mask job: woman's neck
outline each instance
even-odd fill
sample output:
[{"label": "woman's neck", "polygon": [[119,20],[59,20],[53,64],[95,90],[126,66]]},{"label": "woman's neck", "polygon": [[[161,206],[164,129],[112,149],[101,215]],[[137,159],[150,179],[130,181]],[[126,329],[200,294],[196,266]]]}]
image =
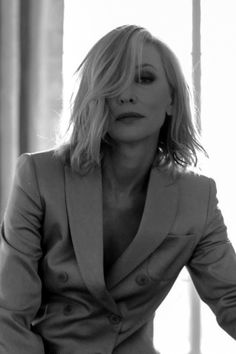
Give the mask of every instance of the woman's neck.
[{"label": "woman's neck", "polygon": [[120,144],[115,146],[106,146],[102,165],[103,173],[103,180],[107,188],[113,192],[119,194],[132,195],[141,192],[146,186],[149,174],[156,152],[156,143],[155,146],[136,144]]}]

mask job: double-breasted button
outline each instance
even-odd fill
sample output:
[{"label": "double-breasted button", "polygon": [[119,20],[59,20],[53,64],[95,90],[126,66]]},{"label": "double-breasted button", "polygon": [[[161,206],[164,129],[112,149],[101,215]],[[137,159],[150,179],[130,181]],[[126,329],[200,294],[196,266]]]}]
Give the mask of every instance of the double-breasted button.
[{"label": "double-breasted button", "polygon": [[71,314],[73,309],[71,304],[66,304],[64,307],[64,308],[63,312],[65,316],[67,316]]},{"label": "double-breasted button", "polygon": [[66,272],[62,272],[58,274],[58,280],[61,282],[67,282],[68,280],[68,274]]},{"label": "double-breasted button", "polygon": [[114,325],[116,325],[120,323],[122,319],[121,316],[114,314],[110,314],[109,317],[110,323]]},{"label": "double-breasted button", "polygon": [[140,274],[136,276],[135,280],[138,285],[143,286],[149,283],[149,281],[148,277],[144,274]]}]

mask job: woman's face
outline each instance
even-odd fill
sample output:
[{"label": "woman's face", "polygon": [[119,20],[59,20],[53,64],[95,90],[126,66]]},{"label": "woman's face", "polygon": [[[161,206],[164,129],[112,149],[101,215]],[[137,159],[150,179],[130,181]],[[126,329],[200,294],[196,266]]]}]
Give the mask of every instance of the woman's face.
[{"label": "woman's face", "polygon": [[[142,62],[141,77],[141,82],[138,81],[138,69],[133,81],[130,86],[121,93],[118,97],[108,98],[107,101],[111,114],[108,132],[113,139],[118,142],[133,142],[147,138],[151,138],[157,141],[160,129],[164,122],[166,115],[166,113],[171,114],[171,93],[162,64],[160,56],[157,50],[152,44],[146,43],[144,47]],[[116,119],[119,115],[128,112],[135,112],[143,116],[143,118],[130,118]]]}]

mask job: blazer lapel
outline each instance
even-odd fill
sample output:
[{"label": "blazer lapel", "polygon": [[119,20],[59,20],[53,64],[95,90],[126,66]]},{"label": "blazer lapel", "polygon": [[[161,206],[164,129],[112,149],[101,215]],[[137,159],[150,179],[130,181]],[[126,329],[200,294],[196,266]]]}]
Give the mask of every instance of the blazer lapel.
[{"label": "blazer lapel", "polygon": [[103,231],[102,196],[102,182],[101,169],[97,168],[92,172],[83,177],[73,172],[70,167],[65,167],[66,200],[68,211],[68,215],[71,234],[76,256],[84,282],[89,290],[99,302],[111,311],[118,314],[119,310],[111,294],[110,290],[114,287],[140,264],[162,243],[169,231],[174,221],[177,210],[178,193],[177,184],[173,181],[168,173],[162,172],[154,167],[151,169],[143,215],[138,231],[135,237],[128,247],[112,266],[107,276],[105,284],[103,262]]},{"label": "blazer lapel", "polygon": [[169,231],[174,221],[177,212],[178,192],[177,185],[168,173],[159,171],[157,168],[153,167],[151,170],[150,175],[146,199],[142,219],[137,233],[135,237],[123,254],[116,260],[107,276],[106,284],[108,289],[110,290],[114,287],[140,264],[163,242]]},{"label": "blazer lapel", "polygon": [[119,314],[119,310],[111,295],[108,291],[105,284],[103,266],[103,236],[102,197],[102,183],[100,169],[96,168],[94,172],[90,173],[83,177],[73,172],[70,167],[65,166],[65,177],[66,199],[69,223],[71,235],[76,257],[82,277],[87,287],[96,299],[112,312]]}]

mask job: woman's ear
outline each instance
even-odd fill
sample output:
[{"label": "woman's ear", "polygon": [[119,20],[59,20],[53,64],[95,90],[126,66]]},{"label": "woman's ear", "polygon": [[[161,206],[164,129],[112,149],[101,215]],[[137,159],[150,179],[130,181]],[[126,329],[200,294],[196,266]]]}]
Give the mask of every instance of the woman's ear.
[{"label": "woman's ear", "polygon": [[173,112],[173,106],[171,102],[167,107],[166,112],[166,113],[168,116],[172,116]]},{"label": "woman's ear", "polygon": [[171,94],[169,96],[168,104],[166,109],[166,113],[168,116],[172,116],[173,114],[174,97],[174,92],[171,92]]}]

